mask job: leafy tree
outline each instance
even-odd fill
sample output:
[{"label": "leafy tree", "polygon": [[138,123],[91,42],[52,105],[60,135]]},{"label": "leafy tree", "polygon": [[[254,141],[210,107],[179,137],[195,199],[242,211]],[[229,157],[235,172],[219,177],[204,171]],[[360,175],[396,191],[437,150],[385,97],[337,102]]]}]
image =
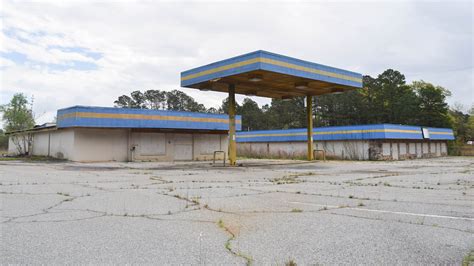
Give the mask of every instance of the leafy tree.
[{"label": "leafy tree", "polygon": [[364,124],[368,120],[366,108],[367,109],[366,99],[364,97],[364,90],[356,90],[340,94],[331,94],[315,97],[313,104],[315,105],[313,109],[315,117],[316,117],[315,126],[336,126],[343,125]]},{"label": "leafy tree", "polygon": [[148,90],[143,94],[145,101],[145,105],[147,109],[165,109],[166,107],[166,99],[167,95],[166,92],[157,90]]},{"label": "leafy tree", "polygon": [[121,95],[123,96],[119,96],[118,98],[114,103],[116,107],[127,108],[134,108],[135,104],[135,103],[132,98],[126,95]]},{"label": "leafy tree", "polygon": [[264,118],[263,111],[261,110],[256,102],[249,98],[245,98],[240,109],[240,115],[242,115],[242,130],[254,130],[262,128],[263,126],[261,125]]},{"label": "leafy tree", "polygon": [[300,128],[306,126],[306,118],[305,97],[296,97],[294,98],[285,100],[277,99],[272,99],[270,108],[265,113],[265,121],[268,123],[267,126],[268,129],[279,129]]},{"label": "leafy tree", "polygon": [[6,136],[4,131],[1,128],[0,130],[0,152],[5,151],[8,149],[8,136]]},{"label": "leafy tree", "polygon": [[204,105],[197,103],[194,99],[183,92],[175,90],[169,92],[157,90],[148,90],[143,93],[138,90],[132,92],[130,96],[126,95],[119,96],[117,100],[114,103],[116,107],[146,109],[162,109],[178,111],[206,112],[207,111]]},{"label": "leafy tree", "polygon": [[2,119],[5,123],[4,128],[6,132],[18,131],[33,128],[35,124],[33,116],[32,111],[29,106],[29,103],[25,95],[21,93],[16,93],[13,97],[9,103],[0,107],[0,112],[2,112]]},{"label": "leafy tree", "polygon": [[[229,110],[229,100],[227,96],[222,102],[221,106],[218,110],[219,113],[224,114],[228,114]],[[236,114],[242,115],[241,114],[241,107],[236,101]]]},{"label": "leafy tree", "polygon": [[207,113],[214,114],[219,114],[219,110],[213,107],[210,107],[207,111]]},{"label": "leafy tree", "polygon": [[471,108],[469,114],[470,112],[469,117],[467,123],[467,129],[465,141],[466,140],[474,141],[474,104]]},{"label": "leafy tree", "polygon": [[117,107],[128,108],[146,109],[147,107],[145,95],[140,91],[132,91],[131,96],[123,95],[119,97],[118,98],[114,103]]},{"label": "leafy tree", "polygon": [[448,115],[448,105],[446,102],[446,98],[452,94],[449,91],[439,86],[434,86],[433,84],[422,81],[416,81],[412,83],[411,87],[416,93],[419,100],[419,109],[416,115],[417,119],[417,123],[420,125],[436,127],[449,127],[450,123]]},{"label": "leafy tree", "polygon": [[183,92],[182,92],[178,90],[174,90],[166,93],[167,97],[166,95],[167,110],[180,111],[202,112],[206,112],[206,107],[202,104],[197,103],[194,99]]},{"label": "leafy tree", "polygon": [[[31,108],[27,99],[25,95],[21,93],[16,93],[13,97],[9,103],[0,107],[0,111],[2,114],[2,119],[5,123],[4,128],[6,132],[10,132],[19,131],[30,129],[34,127],[35,123],[32,112]],[[28,152],[32,142],[32,134],[26,133],[24,134],[17,134],[12,136],[12,141],[15,145],[17,149],[19,154],[25,154]]]}]

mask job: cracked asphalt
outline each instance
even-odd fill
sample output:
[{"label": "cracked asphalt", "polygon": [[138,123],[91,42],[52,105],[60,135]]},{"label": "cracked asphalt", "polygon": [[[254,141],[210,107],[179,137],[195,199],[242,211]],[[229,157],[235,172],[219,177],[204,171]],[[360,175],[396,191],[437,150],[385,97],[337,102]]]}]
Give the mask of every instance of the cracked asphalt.
[{"label": "cracked asphalt", "polygon": [[1,264],[153,263],[160,264],[262,264],[283,265],[291,260],[299,264],[458,264],[474,247],[474,158],[462,157],[443,158],[390,162],[364,162],[342,161],[314,162],[275,160],[240,160],[243,166],[234,168],[213,166],[206,162],[160,163],[88,163],[0,161],[0,201]]}]

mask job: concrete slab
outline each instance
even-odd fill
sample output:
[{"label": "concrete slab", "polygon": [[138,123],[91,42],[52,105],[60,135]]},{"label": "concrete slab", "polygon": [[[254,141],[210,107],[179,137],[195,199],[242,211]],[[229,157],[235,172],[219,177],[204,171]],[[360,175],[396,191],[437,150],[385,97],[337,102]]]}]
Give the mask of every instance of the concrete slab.
[{"label": "concrete slab", "polygon": [[1,253],[1,264],[145,263],[162,264],[272,264],[282,265],[291,259],[300,264],[459,264],[474,246],[474,158],[462,157],[389,162],[362,162],[340,161],[314,162],[275,160],[240,160],[243,166],[233,168],[214,166],[206,162],[154,163],[52,163],[9,161],[0,161]]}]

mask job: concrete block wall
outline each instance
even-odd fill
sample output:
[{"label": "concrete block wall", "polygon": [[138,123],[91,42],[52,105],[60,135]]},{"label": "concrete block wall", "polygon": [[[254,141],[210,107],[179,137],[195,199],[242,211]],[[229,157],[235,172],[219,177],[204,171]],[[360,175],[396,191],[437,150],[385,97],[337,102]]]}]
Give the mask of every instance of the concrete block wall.
[{"label": "concrete block wall", "polygon": [[[31,150],[33,155],[48,156],[82,162],[107,161],[175,161],[198,160],[213,160],[214,151],[224,151],[227,155],[228,141],[227,134],[181,133],[143,132],[134,132],[128,129],[71,128],[55,130],[33,132],[33,141]],[[18,154],[10,136],[9,143],[9,154],[14,155]],[[216,160],[223,160],[225,154],[217,153]]]},{"label": "concrete block wall", "polygon": [[[447,145],[446,141],[433,141],[429,142],[393,140],[346,140],[342,141],[316,141],[313,149],[324,150],[327,158],[353,160],[402,160],[420,158],[438,157],[447,155]],[[237,144],[238,156],[254,158],[289,158],[304,159],[307,155],[307,146],[306,142],[241,142]]]}]

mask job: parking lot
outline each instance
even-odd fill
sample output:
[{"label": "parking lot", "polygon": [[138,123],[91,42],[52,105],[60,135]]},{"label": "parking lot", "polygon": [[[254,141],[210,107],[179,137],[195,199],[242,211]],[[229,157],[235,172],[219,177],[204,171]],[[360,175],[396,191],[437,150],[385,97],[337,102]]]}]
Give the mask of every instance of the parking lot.
[{"label": "parking lot", "polygon": [[462,157],[443,158],[390,162],[365,162],[343,161],[314,162],[273,160],[240,160],[243,166],[231,168],[211,165],[207,162],[161,163],[89,163],[0,161],[1,219],[1,264],[125,263],[188,264],[262,264],[283,265],[291,261],[301,264],[459,264],[474,248],[474,158]]}]

